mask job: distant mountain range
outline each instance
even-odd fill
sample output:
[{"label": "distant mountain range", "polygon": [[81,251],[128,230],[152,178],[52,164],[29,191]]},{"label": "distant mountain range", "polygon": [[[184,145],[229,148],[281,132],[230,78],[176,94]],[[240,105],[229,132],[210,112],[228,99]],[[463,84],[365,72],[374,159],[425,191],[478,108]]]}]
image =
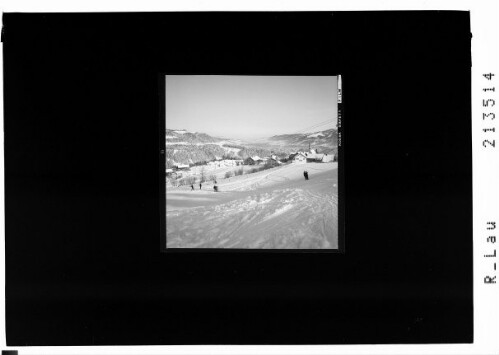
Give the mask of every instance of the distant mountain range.
[{"label": "distant mountain range", "polygon": [[226,158],[246,159],[248,157],[256,155],[261,156],[268,156],[272,153],[282,157],[299,150],[307,151],[310,143],[310,148],[318,149],[321,153],[336,153],[337,149],[337,130],[333,129],[312,133],[279,135],[273,136],[263,140],[259,140],[252,142],[214,137],[204,133],[194,132],[190,132],[183,129],[174,130],[170,129],[166,129],[165,136],[165,148],[166,164],[168,168],[177,164],[192,164]]},{"label": "distant mountain range", "polygon": [[330,148],[337,147],[338,136],[336,129],[331,129],[312,133],[307,133],[291,134],[279,135],[273,136],[268,139],[271,143],[282,145],[295,146],[303,146],[308,148],[309,144],[312,148],[322,146]]},{"label": "distant mountain range", "polygon": [[210,136],[208,134],[195,132],[189,132],[185,130],[174,130],[166,129],[166,143],[177,143],[182,142],[191,143],[215,143],[220,141],[223,139],[219,138]]}]

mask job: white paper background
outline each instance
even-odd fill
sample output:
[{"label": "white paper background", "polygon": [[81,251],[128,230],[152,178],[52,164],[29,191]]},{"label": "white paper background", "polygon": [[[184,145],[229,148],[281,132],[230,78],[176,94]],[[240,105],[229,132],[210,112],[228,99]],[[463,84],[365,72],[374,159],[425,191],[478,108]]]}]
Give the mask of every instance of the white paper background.
[{"label": "white paper background", "polygon": [[[5,12],[107,12],[130,11],[339,11],[372,10],[463,10],[471,12],[472,48],[472,89],[473,115],[472,119],[473,159],[474,267],[474,290],[475,344],[439,345],[374,345],[352,346],[146,346],[122,347],[12,347],[21,354],[226,354],[407,354],[499,354],[499,285],[484,285],[483,277],[492,273],[493,260],[482,257],[492,252],[499,243],[493,246],[486,242],[487,236],[492,235],[486,228],[486,221],[496,221],[499,231],[499,134],[495,132],[484,133],[482,129],[495,127],[499,132],[498,119],[486,125],[482,119],[482,100],[492,98],[499,104],[499,60],[498,56],[499,36],[499,2],[495,0],[443,1],[319,1],[315,0],[287,1],[254,0],[244,1],[111,1],[96,0],[76,1],[38,1],[0,0],[0,11]],[[4,175],[3,130],[0,136],[0,227],[2,239],[0,246],[0,288],[5,290],[5,263]],[[9,349],[5,345],[5,298],[3,292],[0,296],[0,350]],[[496,148],[483,148],[482,141],[487,138],[496,140]],[[3,119],[3,85],[0,88],[0,111]],[[483,88],[496,86],[496,92],[484,94]],[[486,80],[482,75],[491,72],[497,75],[490,81]],[[499,113],[497,104],[491,112]],[[0,69],[0,77],[3,84],[3,70]],[[448,106],[453,103],[441,103]]]}]

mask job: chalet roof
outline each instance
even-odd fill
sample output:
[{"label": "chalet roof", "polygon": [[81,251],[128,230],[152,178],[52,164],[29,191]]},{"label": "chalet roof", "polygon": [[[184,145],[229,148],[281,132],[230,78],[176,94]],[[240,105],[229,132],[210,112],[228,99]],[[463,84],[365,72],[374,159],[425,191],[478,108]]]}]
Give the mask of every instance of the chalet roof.
[{"label": "chalet roof", "polygon": [[299,155],[304,156],[302,157],[307,157],[304,153],[300,152],[296,152],[298,153],[294,153],[289,156],[290,159],[292,159]]}]

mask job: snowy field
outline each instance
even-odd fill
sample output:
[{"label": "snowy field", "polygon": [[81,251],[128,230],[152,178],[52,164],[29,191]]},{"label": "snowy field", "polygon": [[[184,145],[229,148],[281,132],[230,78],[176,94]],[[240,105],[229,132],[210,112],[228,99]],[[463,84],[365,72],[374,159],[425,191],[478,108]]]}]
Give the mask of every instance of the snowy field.
[{"label": "snowy field", "polygon": [[[338,249],[338,204],[337,163],[307,163],[305,164],[291,164],[251,174],[222,179],[218,181],[219,192],[213,192],[213,183],[205,183],[199,191],[199,183],[192,192],[190,187],[167,188],[167,248],[214,248],[269,249]],[[304,181],[303,170],[308,170],[310,180]]]}]

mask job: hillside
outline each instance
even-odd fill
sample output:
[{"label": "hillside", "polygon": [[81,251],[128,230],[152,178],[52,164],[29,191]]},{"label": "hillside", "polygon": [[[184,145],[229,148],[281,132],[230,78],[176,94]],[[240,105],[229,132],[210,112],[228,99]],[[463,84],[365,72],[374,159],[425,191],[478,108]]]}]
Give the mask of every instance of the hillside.
[{"label": "hillside", "polygon": [[184,130],[176,130],[166,129],[165,136],[166,144],[181,144],[186,143],[190,144],[203,143],[213,143],[221,141],[222,139],[215,137],[209,136],[208,134],[195,132],[191,132]]},{"label": "hillside", "polygon": [[240,145],[241,141],[215,137],[209,135],[204,133],[195,132],[191,132],[184,130],[178,130],[166,129],[165,136],[165,147],[166,167],[169,168],[176,164],[191,164],[225,158],[244,159],[253,155],[266,156],[271,155],[271,150],[255,146],[252,147]]},{"label": "hillside", "polygon": [[297,145],[302,146],[308,146],[309,144],[313,147],[317,146],[321,146],[336,147],[338,139],[338,133],[336,129],[331,129],[312,133],[302,133],[294,134],[278,135],[270,137],[268,140],[273,143],[282,145],[295,146]]},{"label": "hillside", "polygon": [[201,145],[189,144],[173,144],[171,145],[167,145],[165,150],[166,164],[167,168],[171,167],[176,164],[191,164],[206,161],[212,161],[225,155],[227,150],[216,144],[205,144]]},{"label": "hillside", "polygon": [[167,129],[165,133],[165,148],[166,164],[167,168],[171,167],[176,164],[191,164],[225,158],[244,159],[251,156],[268,156],[272,153],[276,154],[282,158],[298,150],[308,150],[309,146],[317,149],[322,153],[337,153],[337,130],[333,129],[313,133],[299,134],[278,135],[262,140],[255,142],[241,142],[243,141],[224,138],[214,137],[204,133]]},{"label": "hillside", "polygon": [[191,164],[218,159],[234,150],[221,146],[227,142],[221,138],[213,137],[204,133],[194,132],[190,132],[183,129],[166,129],[165,134],[165,147],[166,167],[169,168],[176,164]]}]

